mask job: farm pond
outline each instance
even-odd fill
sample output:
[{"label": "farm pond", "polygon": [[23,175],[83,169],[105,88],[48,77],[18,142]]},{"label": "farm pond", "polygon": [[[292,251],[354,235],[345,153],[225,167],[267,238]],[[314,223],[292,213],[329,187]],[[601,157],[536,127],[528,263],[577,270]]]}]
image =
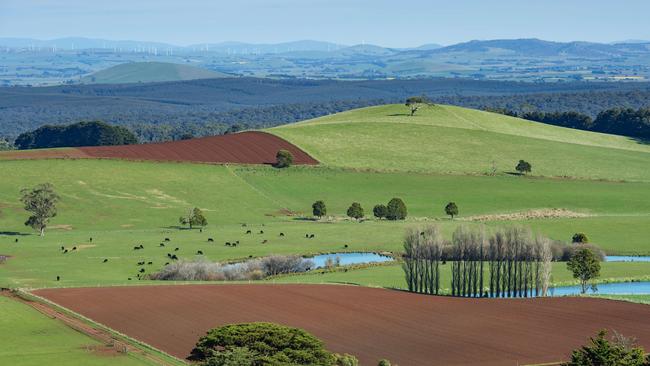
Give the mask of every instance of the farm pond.
[{"label": "farm pond", "polygon": [[343,252],[341,253],[335,253],[319,255],[305,258],[314,262],[316,268],[326,267],[328,263],[342,266],[364,264],[388,262],[394,260],[392,257],[376,253],[364,252]]}]

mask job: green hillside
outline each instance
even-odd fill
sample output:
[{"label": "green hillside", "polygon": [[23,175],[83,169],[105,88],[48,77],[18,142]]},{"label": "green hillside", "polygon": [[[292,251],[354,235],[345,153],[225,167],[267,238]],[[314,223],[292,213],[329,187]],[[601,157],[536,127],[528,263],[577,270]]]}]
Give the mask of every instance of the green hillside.
[{"label": "green hillside", "polygon": [[192,80],[197,79],[204,79],[229,77],[229,75],[193,66],[172,63],[156,62],[134,62],[121,64],[97,72],[85,77],[81,81],[82,83],[93,84],[91,83],[102,84],[137,83]]},{"label": "green hillside", "polygon": [[481,174],[492,171],[494,166],[498,173],[512,172],[519,158],[532,163],[534,175],[621,180],[650,180],[650,146],[624,137],[563,128],[482,111],[442,105],[423,108],[413,117],[408,116],[407,107],[400,105],[389,105],[355,110],[298,123],[278,127],[268,130],[301,147],[328,166],[385,171],[406,171],[463,174]]}]

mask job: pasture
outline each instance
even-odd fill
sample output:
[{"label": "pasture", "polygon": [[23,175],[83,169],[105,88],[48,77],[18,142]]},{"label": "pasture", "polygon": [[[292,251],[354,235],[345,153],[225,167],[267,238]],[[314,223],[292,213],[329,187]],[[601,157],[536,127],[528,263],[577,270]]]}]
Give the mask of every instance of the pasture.
[{"label": "pasture", "polygon": [[[151,273],[169,261],[168,252],[190,260],[201,250],[205,259],[223,261],[277,254],[310,254],[339,251],[400,251],[405,227],[437,223],[448,237],[458,224],[495,226],[515,224],[529,225],[540,233],[559,240],[569,240],[575,232],[582,231],[610,254],[649,254],[650,246],[646,239],[650,229],[650,200],[643,198],[650,184],[642,182],[629,183],[497,176],[448,176],[435,174],[359,172],[323,167],[293,167],[285,171],[263,166],[224,166],[197,164],[131,162],[112,160],[26,160],[0,162],[2,169],[13,172],[0,182],[0,254],[13,256],[0,266],[2,286],[21,287],[73,286],[134,283],[139,261],[154,262],[145,266],[146,273]],[[52,182],[62,198],[57,215],[43,239],[23,225],[26,215],[18,201],[20,189],[44,181]],[[352,201],[360,202],[370,216],[374,204],[387,202],[391,197],[402,197],[408,206],[409,218],[403,222],[370,220],[358,224],[345,218],[345,210]],[[562,208],[586,217],[476,222],[466,220],[472,216],[520,212],[545,208]],[[210,224],[202,231],[179,229],[178,217],[195,205],[204,210]],[[311,204],[319,198],[327,202],[329,220],[311,221]],[[460,206],[460,217],[452,221],[445,216],[443,206],[452,199]],[[223,246],[227,242],[241,241],[237,247]],[[315,239],[304,239],[306,233],[315,234]],[[144,250],[133,250],[139,244],[144,244]],[[70,251],[63,254],[62,246]]]}]

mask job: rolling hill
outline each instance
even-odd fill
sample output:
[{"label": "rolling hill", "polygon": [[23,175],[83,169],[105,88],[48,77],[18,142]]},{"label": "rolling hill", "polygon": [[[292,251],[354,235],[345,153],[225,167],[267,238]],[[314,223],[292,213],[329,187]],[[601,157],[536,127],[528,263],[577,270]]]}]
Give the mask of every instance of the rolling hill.
[{"label": "rolling hill", "polygon": [[197,67],[180,64],[160,62],[131,62],[117,65],[104,70],[99,71],[81,79],[81,82],[87,84],[111,84],[134,83],[159,82],[180,81],[202,79],[208,79],[230,77],[229,75]]},{"label": "rolling hill", "polygon": [[481,111],[443,105],[437,105],[420,110],[415,116],[409,118],[407,108],[401,105],[387,105],[354,110],[299,123],[277,127],[269,130],[295,144],[326,165],[343,168],[462,174],[506,173],[511,172],[519,159],[528,160],[533,166],[533,174],[546,176],[597,179],[648,181],[650,177],[647,167],[650,162],[650,146],[625,137],[568,129]]}]

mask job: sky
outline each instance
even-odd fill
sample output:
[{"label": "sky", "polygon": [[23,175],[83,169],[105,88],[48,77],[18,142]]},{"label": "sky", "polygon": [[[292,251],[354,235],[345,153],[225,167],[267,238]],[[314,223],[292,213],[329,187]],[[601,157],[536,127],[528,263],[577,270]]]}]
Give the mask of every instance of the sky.
[{"label": "sky", "polygon": [[650,11],[650,0],[640,0],[398,0],[237,0],[231,1],[209,0],[0,0],[0,37],[19,37],[45,39],[75,36],[116,40],[156,41],[182,45],[236,41],[256,43],[274,43],[307,39],[327,41],[348,45],[366,43],[392,47],[408,47],[431,43],[447,45],[477,39],[534,38],[557,41],[581,41],[609,42],[636,39],[650,40],[650,26],[648,22]]}]

